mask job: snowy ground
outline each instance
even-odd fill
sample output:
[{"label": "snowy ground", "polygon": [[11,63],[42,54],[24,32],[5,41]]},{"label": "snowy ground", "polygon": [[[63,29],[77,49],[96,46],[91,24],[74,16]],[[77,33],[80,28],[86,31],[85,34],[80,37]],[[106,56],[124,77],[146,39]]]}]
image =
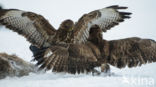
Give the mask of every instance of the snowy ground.
[{"label": "snowy ground", "polygon": [[[133,68],[129,69],[130,68],[121,69],[121,70],[114,67],[111,67],[111,72],[115,74],[111,76],[99,75],[101,76],[92,76],[91,74],[87,75],[83,74],[79,75],[73,75],[60,73],[58,74],[49,72],[40,74],[35,74],[31,73],[29,76],[25,76],[20,78],[16,77],[12,78],[8,78],[1,80],[0,81],[0,87],[156,87],[156,74],[155,76],[156,70],[156,63],[151,63],[153,64],[147,64],[140,67]],[[32,54],[29,50],[28,48],[30,44],[22,37],[10,31],[1,28],[0,31],[0,52],[6,52],[10,54],[16,54],[20,57],[27,61],[30,61],[32,58]]]},{"label": "snowy ground", "polygon": [[[37,0],[37,5],[35,0],[0,0],[0,4],[4,5],[5,8],[12,8],[23,9],[23,10],[35,12],[41,14],[48,19],[49,19],[50,23],[56,28],[58,27],[61,22],[65,19],[71,18],[75,21],[83,14],[99,8],[102,8],[106,6],[113,5],[117,4],[130,7],[129,8],[129,12],[133,12],[132,19],[129,20],[123,23],[118,27],[115,27],[115,29],[112,29],[103,35],[107,38],[105,39],[116,39],[130,37],[138,36],[144,38],[150,38],[156,40],[156,24],[155,26],[156,20],[156,10],[152,10],[156,8],[155,2],[156,4],[156,0],[100,0],[46,0],[48,1],[42,0]],[[156,70],[156,63],[151,63],[153,64],[147,64],[140,67],[128,69],[129,68],[121,69],[121,70],[114,67],[111,67],[111,72],[115,74],[116,75],[111,76],[107,76],[101,75],[102,76],[83,75],[85,74],[80,75],[58,74],[56,74],[48,72],[44,74],[33,74],[33,73],[28,76],[23,77],[19,78],[16,77],[12,78],[8,78],[1,80],[0,81],[0,87],[156,87],[156,74],[155,76]],[[0,28],[0,52],[6,52],[10,54],[16,54],[20,57],[29,62],[32,58],[32,54],[28,49],[30,44],[22,37],[16,34],[6,30]]]}]

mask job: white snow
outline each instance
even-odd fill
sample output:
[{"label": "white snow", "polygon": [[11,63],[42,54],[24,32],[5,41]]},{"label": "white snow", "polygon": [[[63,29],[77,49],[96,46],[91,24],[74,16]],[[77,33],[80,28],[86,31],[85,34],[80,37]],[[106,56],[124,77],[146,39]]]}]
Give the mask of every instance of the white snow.
[{"label": "white snow", "polygon": [[[104,38],[109,40],[112,39],[117,39],[137,36],[143,38],[148,38],[156,40],[156,29],[155,31],[156,25],[155,26],[156,20],[156,11],[152,10],[156,8],[156,0],[100,0],[67,0],[69,1],[63,0],[38,0],[36,5],[36,0],[9,0],[11,1],[5,0],[1,0],[1,4],[7,8],[15,8],[33,12],[38,13],[42,15],[47,19],[49,20],[52,25],[56,28],[57,28],[62,21],[69,18],[75,21],[76,21],[85,13],[101,8],[112,5],[116,5],[117,4],[123,6],[127,6],[129,7],[128,11],[133,12],[132,17],[130,20],[126,20],[125,22],[120,24],[120,26],[117,26],[113,29],[104,34]],[[152,64],[147,64],[140,67],[132,68],[131,69],[127,68],[121,69],[121,70],[114,67],[111,67],[111,72],[115,74],[116,75],[108,76],[103,75],[97,76],[88,75],[82,74],[81,75],[59,74],[51,73],[50,71],[46,73],[35,74],[31,73],[29,76],[25,76],[20,78],[16,77],[11,78],[9,77],[0,81],[0,87],[156,87],[156,74],[155,76],[156,70],[156,63],[150,63]],[[26,39],[17,34],[7,30],[4,30],[4,28],[0,28],[0,52],[6,52],[10,54],[17,54],[17,55],[25,60],[30,62],[32,58],[32,54],[29,49],[29,45],[30,45],[26,40]]]},{"label": "white snow", "polygon": [[[140,67],[133,68],[129,69],[129,68],[122,69],[118,69],[114,67],[111,66],[111,72],[115,74],[111,76],[102,75],[98,76],[92,76],[91,74],[87,75],[86,74],[74,75],[62,73],[51,73],[51,71],[49,71],[45,73],[41,73],[37,74],[31,73],[30,75],[22,77],[8,77],[2,80],[0,80],[0,87],[155,87],[156,85],[156,74],[155,76],[156,70],[156,63],[150,63],[152,64],[147,64]],[[0,28],[0,52],[6,52],[10,54],[16,54],[20,57],[27,61],[30,61],[32,58],[32,54],[29,50],[29,46],[30,44],[24,38],[9,30],[5,30],[3,27],[2,31]]]}]

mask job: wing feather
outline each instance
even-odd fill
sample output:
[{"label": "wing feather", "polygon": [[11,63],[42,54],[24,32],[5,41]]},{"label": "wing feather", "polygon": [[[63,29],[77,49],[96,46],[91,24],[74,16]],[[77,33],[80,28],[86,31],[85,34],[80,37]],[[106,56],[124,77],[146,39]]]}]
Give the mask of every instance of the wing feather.
[{"label": "wing feather", "polygon": [[30,12],[28,12],[16,9],[2,9],[4,10],[0,10],[0,24],[1,24],[14,31],[21,35],[23,35],[29,42],[38,47],[40,47],[46,45],[48,44],[45,44],[49,42],[47,41],[55,35],[55,30],[43,16]]},{"label": "wing feather", "polygon": [[143,64],[154,62],[156,62],[156,42],[152,40],[148,39],[142,39],[135,37],[134,38],[130,38],[119,40],[114,40],[109,42],[110,51],[108,52],[110,52],[108,60],[108,62],[114,66],[119,67],[117,68],[122,68],[126,66],[130,67],[141,66]]},{"label": "wing feather", "polygon": [[116,25],[120,24],[119,23],[124,21],[126,19],[131,17],[128,15],[132,14],[128,12],[121,12],[118,10],[123,9],[127,9],[127,7],[122,7],[115,5],[113,6],[112,6],[105,8],[93,11],[89,13],[82,16],[75,25],[73,34],[74,38],[74,43],[79,43],[86,42],[89,36],[89,32],[92,26],[97,25],[101,28],[103,32],[105,32]]},{"label": "wing feather", "polygon": [[[55,46],[53,46],[49,48],[44,52],[44,56],[38,58],[35,60],[40,60],[41,58],[41,61],[38,61],[37,65],[41,65],[40,68],[41,69],[50,70],[50,69],[54,72],[66,72],[74,74],[77,73],[84,73],[84,71],[93,71],[91,70],[95,67],[89,68],[88,69],[89,65],[88,63],[93,63],[97,61],[97,60],[91,49],[89,48],[87,44],[86,45],[82,44],[81,45],[79,44],[68,44],[64,46],[62,45],[58,45],[58,44]],[[48,55],[46,54],[51,53]]]}]

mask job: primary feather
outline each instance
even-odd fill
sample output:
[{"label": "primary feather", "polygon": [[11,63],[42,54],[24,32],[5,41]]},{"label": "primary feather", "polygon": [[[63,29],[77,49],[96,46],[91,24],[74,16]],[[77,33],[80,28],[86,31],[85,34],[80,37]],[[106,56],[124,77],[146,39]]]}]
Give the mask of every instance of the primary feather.
[{"label": "primary feather", "polygon": [[55,30],[53,26],[42,16],[38,14],[15,9],[4,9],[0,10],[0,24],[4,25],[8,28],[22,35],[31,43],[36,46],[31,46],[30,48],[34,53],[34,60],[38,60],[36,65],[40,65],[40,69],[44,69],[48,70],[52,69],[53,72],[66,72],[74,74],[77,73],[82,73],[95,72],[94,68],[100,66],[104,67],[102,66],[107,66],[106,69],[108,69],[108,63],[119,68],[122,68],[126,66],[132,67],[144,64],[148,62],[156,62],[156,42],[152,40],[147,39],[133,38],[129,38],[121,40],[117,40],[109,41],[102,39],[102,32],[105,32],[116,25],[128,18],[130,18],[131,12],[124,12],[120,11],[120,9],[124,10],[128,8],[116,5],[113,6],[110,6],[102,9],[96,10],[84,15],[80,18],[76,24],[71,20],[66,20],[62,22],[58,30]]},{"label": "primary feather", "polygon": [[0,23],[4,25],[8,28],[18,33],[19,34],[24,36],[29,42],[38,47],[45,46],[49,45],[49,41],[48,40],[53,37],[54,37],[55,33],[55,30],[49,23],[45,18],[40,15],[30,12],[23,11],[15,9],[4,9],[0,10]]},{"label": "primary feather", "polygon": [[89,36],[89,32],[92,26],[97,25],[101,28],[99,29],[102,29],[103,32],[105,32],[116,25],[120,24],[119,23],[124,21],[125,19],[130,18],[131,13],[129,12],[122,12],[118,10],[123,9],[127,9],[127,7],[121,7],[117,5],[112,6],[108,7],[102,9],[96,10],[82,16],[75,25],[74,30],[74,43],[82,43],[86,42]]}]

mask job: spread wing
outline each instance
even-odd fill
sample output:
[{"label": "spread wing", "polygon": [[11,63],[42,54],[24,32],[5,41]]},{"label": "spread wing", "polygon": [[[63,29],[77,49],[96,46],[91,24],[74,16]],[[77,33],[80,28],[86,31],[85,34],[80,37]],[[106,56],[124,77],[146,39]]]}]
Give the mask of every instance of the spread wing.
[{"label": "spread wing", "polygon": [[148,39],[142,39],[134,37],[135,38],[130,38],[119,40],[114,40],[109,42],[110,48],[110,54],[108,60],[108,62],[114,66],[119,67],[117,68],[122,68],[126,66],[127,65],[129,66],[127,67],[132,67],[139,66],[143,64],[154,62],[156,62],[156,42],[152,40]]},{"label": "spread wing", "polygon": [[0,24],[4,25],[5,26],[11,30],[12,30],[25,37],[29,42],[38,47],[44,46],[48,45],[48,40],[54,36],[55,34],[55,30],[43,16],[36,14],[32,12],[28,12],[20,10],[14,9],[4,9],[0,10]]},{"label": "spread wing", "polygon": [[38,61],[37,65],[40,65],[40,69],[44,69],[48,70],[52,69],[53,72],[66,72],[74,74],[76,73],[80,73],[91,72],[94,68],[95,67],[94,64],[97,60],[96,56],[93,53],[91,49],[92,48],[87,47],[87,45],[72,44],[68,45],[66,43],[66,46],[53,46],[45,50],[45,52],[35,57],[35,59]]},{"label": "spread wing", "polygon": [[120,24],[119,23],[124,21],[126,19],[131,17],[128,15],[132,14],[128,12],[121,12],[117,10],[123,9],[127,9],[127,7],[122,7],[115,5],[113,6],[112,6],[105,8],[93,11],[89,13],[82,16],[75,25],[74,32],[74,43],[79,43],[84,42],[88,39],[89,35],[89,32],[91,28],[93,25],[97,25],[101,28],[103,32],[105,32],[116,25]]}]

